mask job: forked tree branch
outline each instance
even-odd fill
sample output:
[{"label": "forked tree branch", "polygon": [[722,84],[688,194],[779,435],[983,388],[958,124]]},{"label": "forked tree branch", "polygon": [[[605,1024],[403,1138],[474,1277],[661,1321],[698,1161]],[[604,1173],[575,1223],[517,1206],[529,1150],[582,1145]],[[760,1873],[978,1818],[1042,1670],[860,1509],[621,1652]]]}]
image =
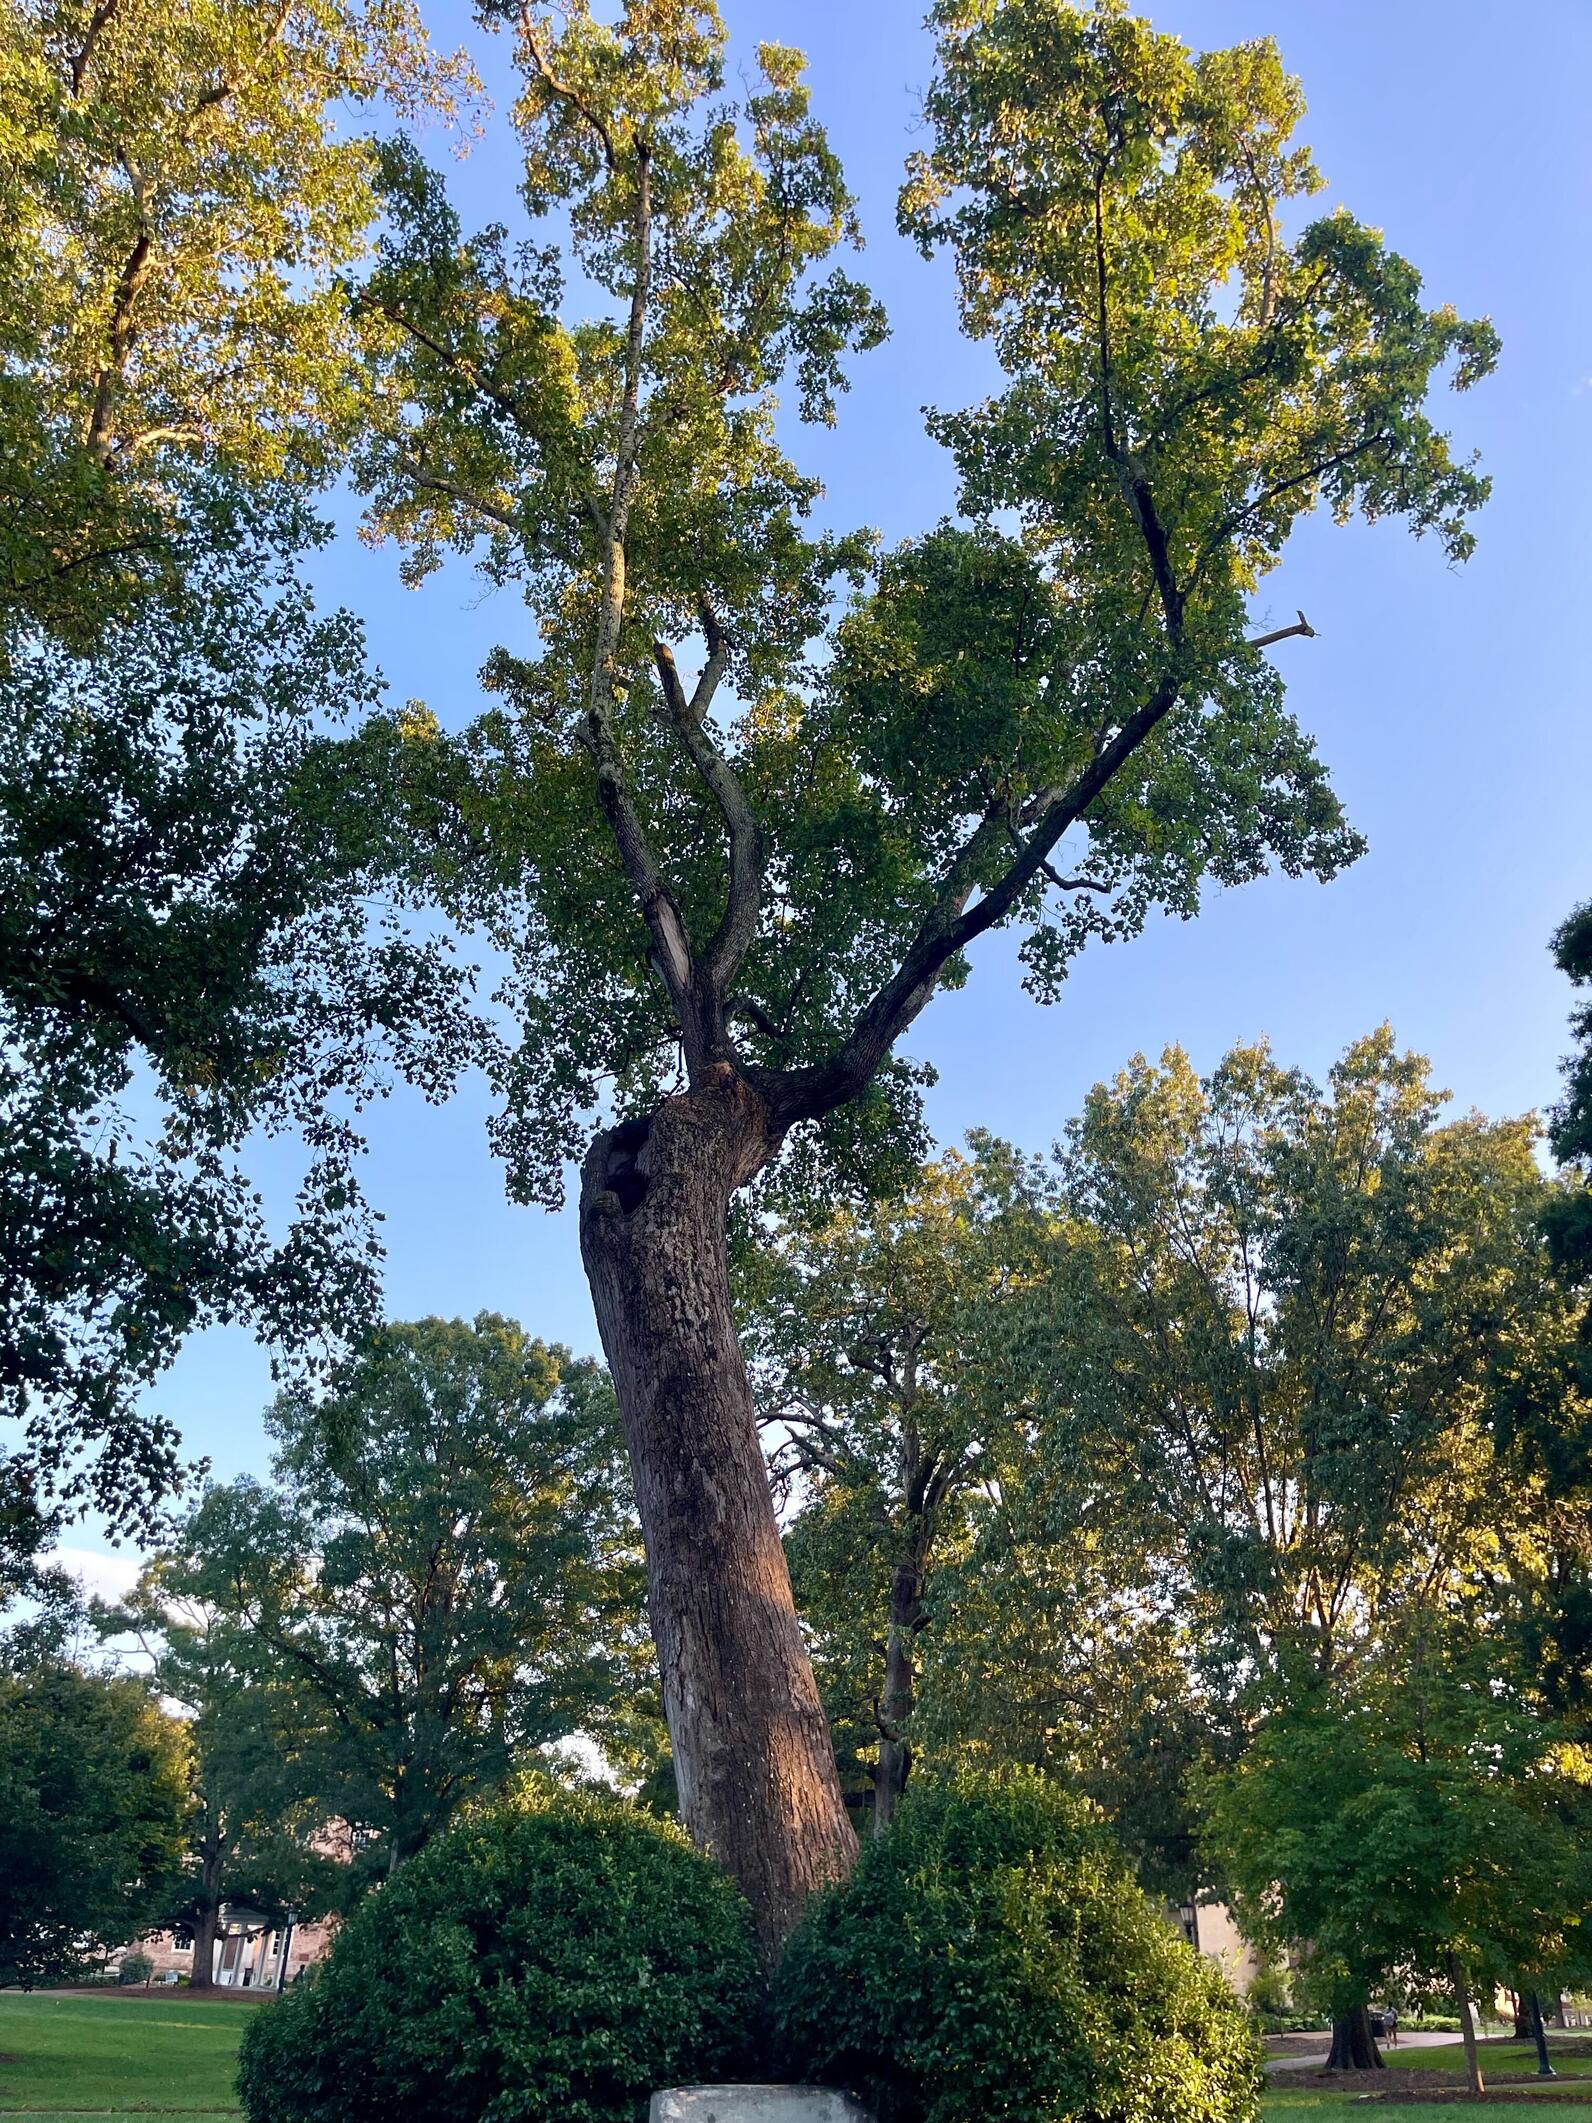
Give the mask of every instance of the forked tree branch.
[{"label": "forked tree branch", "polygon": [[1316,631],[1307,621],[1303,612],[1299,609],[1297,623],[1277,629],[1248,641],[1245,646],[1251,649],[1259,649],[1296,636],[1315,638]]},{"label": "forked tree branch", "polygon": [[671,725],[689,759],[716,802],[729,834],[730,873],[724,912],[704,952],[703,967],[711,992],[703,1001],[716,1017],[721,1014],[724,996],[755,937],[759,920],[766,855],[764,831],[737,774],[708,734],[705,718],[729,660],[730,644],[704,600],[703,613],[710,655],[691,698],[687,698],[670,648],[663,641],[654,642],[654,656]]},{"label": "forked tree branch", "polygon": [[519,25],[522,38],[539,78],[550,94],[563,103],[598,136],[609,173],[615,172],[618,164],[616,145],[610,128],[577,91],[554,72],[547,56],[538,41],[533,14],[528,6],[521,10]]},{"label": "forked tree branch", "polygon": [[1004,874],[970,906],[981,858],[991,844],[990,827],[1009,828],[986,815],[950,866],[934,903],[923,919],[896,972],[878,990],[859,1015],[846,1041],[824,1064],[770,1076],[765,1087],[782,1125],[819,1117],[861,1094],[899,1037],[929,1000],[947,962],[976,938],[1003,920],[1040,873],[1054,847],[1171,710],[1181,692],[1177,679],[1169,676],[1062,794],[1049,803]]}]

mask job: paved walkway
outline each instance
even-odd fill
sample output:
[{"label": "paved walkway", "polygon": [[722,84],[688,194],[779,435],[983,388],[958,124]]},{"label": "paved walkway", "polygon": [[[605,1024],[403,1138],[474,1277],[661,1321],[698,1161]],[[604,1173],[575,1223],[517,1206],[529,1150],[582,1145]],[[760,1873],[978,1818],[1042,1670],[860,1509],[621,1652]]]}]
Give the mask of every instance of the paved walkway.
[{"label": "paved walkway", "polygon": [[[1330,2050],[1330,2034],[1322,2032],[1320,2051],[1268,2056],[1268,2069],[1273,2072],[1296,2070],[1318,2071],[1323,2068]],[[1459,2042],[1458,2033],[1435,2031],[1402,2030],[1397,2045],[1398,2049],[1444,2045]],[[1384,2041],[1378,2044],[1385,2054],[1389,2053],[1391,2045]]]}]

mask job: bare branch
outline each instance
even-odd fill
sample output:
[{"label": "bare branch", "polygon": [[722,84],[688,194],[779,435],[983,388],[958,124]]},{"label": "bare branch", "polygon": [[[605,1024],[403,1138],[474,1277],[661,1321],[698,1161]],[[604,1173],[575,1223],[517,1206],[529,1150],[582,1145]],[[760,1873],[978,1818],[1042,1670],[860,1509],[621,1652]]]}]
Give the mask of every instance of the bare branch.
[{"label": "bare branch", "polygon": [[1277,629],[1259,637],[1253,638],[1244,645],[1251,649],[1260,649],[1292,637],[1301,636],[1315,639],[1316,631],[1308,622],[1300,609],[1296,624]]},{"label": "bare branch", "polygon": [[1080,876],[1067,877],[1060,875],[1047,860],[1041,864],[1041,872],[1052,885],[1063,891],[1084,891],[1101,894],[1109,893],[1113,888],[1109,881]]}]

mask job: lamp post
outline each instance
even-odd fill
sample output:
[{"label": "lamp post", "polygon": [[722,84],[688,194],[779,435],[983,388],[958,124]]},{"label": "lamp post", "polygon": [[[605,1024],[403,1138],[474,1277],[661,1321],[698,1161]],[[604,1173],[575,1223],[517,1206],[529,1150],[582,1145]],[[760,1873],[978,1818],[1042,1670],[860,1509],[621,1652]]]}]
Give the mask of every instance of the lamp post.
[{"label": "lamp post", "polygon": [[1532,2028],[1537,2052],[1538,2063],[1537,2076],[1543,2079],[1551,2079],[1557,2076],[1550,2062],[1539,1998],[1534,1988],[1529,1995]]},{"label": "lamp post", "polygon": [[276,1989],[280,1993],[284,1991],[288,1964],[288,1958],[295,1922],[295,1913],[289,1909],[285,1917],[278,1963]]}]

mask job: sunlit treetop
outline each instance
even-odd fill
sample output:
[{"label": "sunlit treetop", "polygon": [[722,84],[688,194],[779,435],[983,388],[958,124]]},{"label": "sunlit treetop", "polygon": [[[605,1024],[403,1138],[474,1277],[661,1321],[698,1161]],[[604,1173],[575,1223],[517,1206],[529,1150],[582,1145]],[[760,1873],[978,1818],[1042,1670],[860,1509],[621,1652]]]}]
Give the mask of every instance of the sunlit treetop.
[{"label": "sunlit treetop", "polygon": [[955,255],[966,330],[990,336],[1009,383],[993,401],[931,422],[962,470],[964,517],[879,556],[865,537],[814,531],[815,490],[774,433],[777,389],[808,418],[834,418],[843,356],[880,340],[883,320],[832,252],[855,237],[854,209],[790,51],[763,47],[756,83],[729,99],[718,13],[680,0],[634,0],[609,24],[578,1],[513,17],[526,206],[549,245],[462,230],[439,176],[408,147],[386,153],[388,233],[358,300],[382,406],[360,461],[373,534],[402,540],[415,578],[457,549],[526,589],[541,640],[492,652],[484,673],[499,702],[455,742],[423,715],[392,724],[386,745],[431,886],[508,950],[521,1050],[505,1068],[503,1144],[519,1191],[550,1197],[605,1099],[642,1110],[674,1082],[738,1081],[762,1104],[770,1148],[811,1122],[839,1154],[896,1141],[916,1095],[895,1043],[984,929],[1016,922],[1035,989],[1048,998],[1087,939],[1132,934],[1155,906],[1192,913],[1205,878],[1238,883],[1270,867],[1328,877],[1359,849],[1246,614],[1248,597],[1310,509],[1401,515],[1462,558],[1486,482],[1452,455],[1423,408],[1440,377],[1464,388],[1492,364],[1492,331],[1425,306],[1417,273],[1347,214],[1304,218],[1319,178],[1292,136],[1302,101],[1269,42],[1197,59],[1117,6],[1021,0],[940,6],[929,134],[901,197],[904,228]]},{"label": "sunlit treetop", "polygon": [[80,636],[88,622],[77,605],[102,604],[172,528],[171,488],[191,463],[225,463],[244,477],[324,474],[352,417],[357,394],[347,305],[336,279],[363,251],[374,212],[374,150],[349,121],[394,106],[414,117],[447,110],[468,86],[468,69],[434,60],[410,0],[0,0],[0,431],[7,471],[0,478],[0,600]]}]

